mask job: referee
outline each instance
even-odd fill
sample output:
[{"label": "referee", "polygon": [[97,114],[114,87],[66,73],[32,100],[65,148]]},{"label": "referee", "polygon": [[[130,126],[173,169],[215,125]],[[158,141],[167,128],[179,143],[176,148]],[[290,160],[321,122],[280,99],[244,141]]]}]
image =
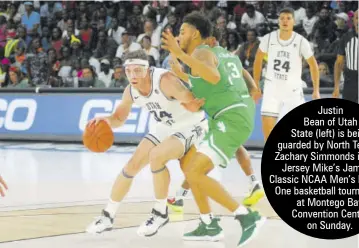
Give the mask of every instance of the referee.
[{"label": "referee", "polygon": [[352,101],[358,103],[358,59],[359,61],[358,54],[358,9],[353,17],[353,21],[355,32],[351,31],[346,34],[341,38],[338,52],[334,70],[334,80],[335,84],[334,88],[333,97],[338,98],[340,94],[339,87],[340,78],[344,68],[344,80],[343,99]]}]

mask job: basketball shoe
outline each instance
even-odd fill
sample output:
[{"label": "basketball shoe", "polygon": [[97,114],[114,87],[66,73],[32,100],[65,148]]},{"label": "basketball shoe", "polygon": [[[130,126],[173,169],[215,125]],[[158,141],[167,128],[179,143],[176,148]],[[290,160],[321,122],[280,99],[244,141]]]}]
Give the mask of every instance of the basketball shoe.
[{"label": "basketball shoe", "polygon": [[211,218],[211,223],[207,225],[207,224],[202,221],[200,218],[200,222],[197,228],[193,231],[186,233],[183,235],[183,239],[187,241],[210,241],[214,242],[222,240],[224,237],[223,229],[220,227],[218,223],[221,220],[218,218]]},{"label": "basketball shoe", "polygon": [[111,218],[109,213],[107,211],[103,210],[101,216],[97,217],[95,221],[88,226],[86,230],[87,233],[101,233],[105,231],[109,231],[112,230],[113,226],[113,222],[114,222],[113,218]]},{"label": "basketball shoe", "polygon": [[161,227],[165,226],[169,221],[168,211],[168,207],[166,207],[166,212],[167,213],[163,214],[155,209],[152,209],[151,215],[150,216],[139,228],[137,232],[138,235],[141,236],[149,237],[155,235]]},{"label": "basketball shoe", "polygon": [[251,186],[251,187],[248,194],[247,195],[244,199],[243,201],[243,205],[250,207],[256,204],[263,198],[265,194],[263,189],[260,184],[261,183],[256,183]]}]

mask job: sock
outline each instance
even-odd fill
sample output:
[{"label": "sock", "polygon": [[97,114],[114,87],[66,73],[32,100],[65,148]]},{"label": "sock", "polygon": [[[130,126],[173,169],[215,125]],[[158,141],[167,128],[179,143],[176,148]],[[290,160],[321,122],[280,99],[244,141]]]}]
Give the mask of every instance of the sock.
[{"label": "sock", "polygon": [[244,215],[249,213],[247,208],[243,207],[245,206],[240,206],[235,210],[234,214],[235,216],[238,215]]},{"label": "sock", "polygon": [[200,217],[203,222],[207,225],[208,225],[212,222],[213,214],[211,213],[207,214],[201,214]]},{"label": "sock", "polygon": [[162,214],[166,214],[167,204],[167,199],[156,199],[156,202],[154,208]]},{"label": "sock", "polygon": [[181,187],[177,192],[176,195],[176,200],[178,200],[183,199],[188,193],[190,191]]},{"label": "sock", "polygon": [[248,176],[250,180],[250,183],[253,185],[257,184],[258,182],[254,174],[250,174],[252,175]]},{"label": "sock", "polygon": [[110,214],[111,218],[114,218],[119,207],[120,203],[121,202],[116,202],[111,199],[110,199],[108,203],[107,204],[106,208],[104,210],[108,212]]}]

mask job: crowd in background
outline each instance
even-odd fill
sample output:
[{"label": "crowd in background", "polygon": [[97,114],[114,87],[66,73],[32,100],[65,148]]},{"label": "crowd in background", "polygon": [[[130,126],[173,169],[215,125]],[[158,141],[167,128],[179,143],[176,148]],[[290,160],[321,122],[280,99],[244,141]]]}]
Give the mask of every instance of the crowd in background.
[{"label": "crowd in background", "polygon": [[[151,65],[169,69],[169,54],[161,48],[161,34],[164,29],[170,28],[176,37],[179,31],[184,16],[192,11],[198,10],[207,16],[220,34],[220,45],[238,56],[247,70],[251,72],[261,37],[278,28],[278,11],[284,7],[292,7],[295,11],[295,31],[303,35],[309,40],[319,64],[321,79],[321,87],[333,87],[333,70],[340,38],[344,33],[353,28],[351,20],[358,5],[357,1],[296,2],[292,1],[267,1],[263,2],[251,1],[201,1],[195,0],[187,2],[169,1],[113,1],[93,1],[89,2],[71,1],[36,1],[32,2],[0,1],[0,88],[22,88],[39,86],[44,87],[116,87],[125,88],[128,83],[122,65],[123,55],[130,51],[142,49],[146,52]],[[311,88],[311,80],[308,66],[303,62],[303,85]]]}]

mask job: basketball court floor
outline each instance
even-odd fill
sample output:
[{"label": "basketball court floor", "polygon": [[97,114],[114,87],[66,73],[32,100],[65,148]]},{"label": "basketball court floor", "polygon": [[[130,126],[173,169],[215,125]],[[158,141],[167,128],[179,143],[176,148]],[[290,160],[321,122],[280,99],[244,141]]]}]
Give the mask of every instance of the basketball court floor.
[{"label": "basketball court floor", "polygon": [[[86,227],[100,212],[107,200],[114,180],[132,154],[134,147],[115,147],[105,154],[96,154],[86,151],[82,145],[43,144],[0,143],[0,172],[8,182],[9,190],[5,198],[0,198],[0,248],[26,248],[30,247],[43,248],[116,248],[188,248],[217,248],[236,247],[241,229],[228,211],[213,203],[214,212],[221,217],[221,224],[225,232],[225,240],[221,242],[186,242],[181,239],[182,233],[198,225],[198,212],[190,194],[186,200],[184,215],[171,214],[169,223],[157,235],[150,238],[137,237],[137,228],[147,217],[153,205],[152,175],[147,168],[138,175],[128,196],[120,208],[115,223],[115,229],[111,232],[95,235],[83,233]],[[280,219],[264,198],[256,207],[268,220],[256,238],[245,247],[252,248],[258,247],[273,248],[359,248],[357,236],[341,240],[321,240],[308,237],[292,229]],[[248,180],[233,159],[227,170],[218,169],[210,175],[221,181],[234,196],[240,201],[248,189]],[[173,195],[184,178],[176,161],[171,161],[168,166],[171,174],[171,183],[170,194]],[[260,166],[261,152],[252,152],[251,156],[257,176],[260,177]]]}]

